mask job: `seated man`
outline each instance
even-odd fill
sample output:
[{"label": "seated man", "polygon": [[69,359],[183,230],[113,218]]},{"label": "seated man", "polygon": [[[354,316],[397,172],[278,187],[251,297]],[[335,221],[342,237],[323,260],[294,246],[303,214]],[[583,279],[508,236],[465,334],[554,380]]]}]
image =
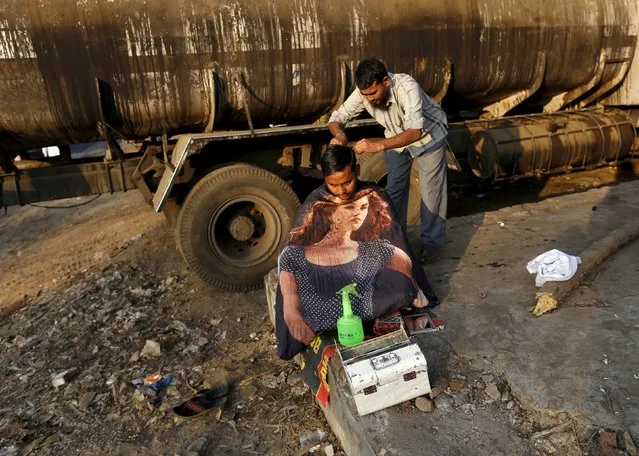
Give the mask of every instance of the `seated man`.
[{"label": "seated man", "polygon": [[[278,339],[278,357],[290,359],[305,348],[318,334],[335,330],[337,321],[343,312],[341,298],[336,292],[351,283],[355,283],[359,295],[351,298],[353,311],[365,321],[373,322],[381,317],[402,309],[433,307],[438,302],[419,263],[412,258],[405,231],[396,218],[390,200],[381,188],[359,181],[355,153],[347,146],[331,145],[320,160],[325,183],[310,194],[298,212],[297,219],[279,258],[279,280],[276,302],[276,331]],[[419,319],[415,324],[422,327],[425,319]]]}]

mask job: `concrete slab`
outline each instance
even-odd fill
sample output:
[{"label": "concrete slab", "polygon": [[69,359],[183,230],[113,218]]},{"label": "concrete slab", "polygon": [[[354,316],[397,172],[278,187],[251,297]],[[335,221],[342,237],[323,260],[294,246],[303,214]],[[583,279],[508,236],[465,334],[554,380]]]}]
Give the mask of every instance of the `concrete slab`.
[{"label": "concrete slab", "polygon": [[579,290],[555,312],[535,318],[528,312],[535,300],[534,278],[525,271],[526,262],[552,247],[575,255],[636,214],[639,207],[639,181],[450,220],[443,261],[425,268],[444,304],[437,311],[447,323],[446,331],[435,335],[419,336],[419,342],[428,358],[431,383],[445,385],[455,372],[491,372],[498,376],[495,381],[506,381],[501,387],[521,404],[510,408],[480,396],[487,381],[467,379],[480,386],[463,395],[447,394],[440,407],[430,414],[424,414],[408,403],[360,418],[348,394],[343,375],[336,360],[331,364],[332,400],[326,416],[349,456],[375,454],[533,454],[551,451],[533,447],[530,438],[533,432],[552,425],[551,421],[525,421],[522,415],[546,411],[550,417],[563,412],[570,414],[575,438],[580,437],[575,424],[630,431],[636,442],[639,434],[639,317],[634,310],[639,292],[637,281],[639,242],[632,243],[604,264],[588,286]]}]

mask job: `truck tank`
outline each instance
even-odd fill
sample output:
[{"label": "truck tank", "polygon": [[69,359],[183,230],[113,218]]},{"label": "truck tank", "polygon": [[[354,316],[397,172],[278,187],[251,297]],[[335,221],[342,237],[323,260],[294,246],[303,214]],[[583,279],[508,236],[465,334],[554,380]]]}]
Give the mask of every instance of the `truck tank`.
[{"label": "truck tank", "polygon": [[453,117],[466,110],[482,110],[485,117],[500,118],[512,110],[552,113],[568,106],[581,107],[596,102],[629,107],[639,105],[639,65],[632,62],[637,47],[639,0],[576,0],[523,4],[519,0],[396,1],[366,0],[181,0],[4,0],[0,8],[0,154],[11,155],[28,148],[104,139],[110,132],[126,138],[141,138],[164,133],[205,132],[247,122],[247,116],[258,126],[273,123],[302,124],[315,122],[339,104],[353,88],[352,69],[362,57],[374,55],[384,60],[391,71],[411,73]]}]

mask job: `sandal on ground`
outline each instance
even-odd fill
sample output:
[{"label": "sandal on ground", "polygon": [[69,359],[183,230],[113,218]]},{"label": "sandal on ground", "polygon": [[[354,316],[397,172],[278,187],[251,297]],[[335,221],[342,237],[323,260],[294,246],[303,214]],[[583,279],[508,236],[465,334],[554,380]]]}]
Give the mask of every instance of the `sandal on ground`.
[{"label": "sandal on ground", "polygon": [[223,405],[227,399],[226,395],[220,395],[220,390],[214,390],[205,389],[199,391],[193,398],[173,408],[173,412],[180,417],[188,419],[201,416]]}]

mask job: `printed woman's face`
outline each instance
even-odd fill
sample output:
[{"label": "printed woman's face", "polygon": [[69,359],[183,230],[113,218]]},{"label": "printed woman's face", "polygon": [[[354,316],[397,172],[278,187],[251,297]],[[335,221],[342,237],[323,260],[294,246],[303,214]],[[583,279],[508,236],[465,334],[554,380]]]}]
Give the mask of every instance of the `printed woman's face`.
[{"label": "printed woman's face", "polygon": [[333,224],[338,224],[340,228],[350,231],[356,231],[361,227],[368,214],[369,206],[369,201],[367,196],[366,196],[350,203],[338,206],[333,216],[332,220]]}]

